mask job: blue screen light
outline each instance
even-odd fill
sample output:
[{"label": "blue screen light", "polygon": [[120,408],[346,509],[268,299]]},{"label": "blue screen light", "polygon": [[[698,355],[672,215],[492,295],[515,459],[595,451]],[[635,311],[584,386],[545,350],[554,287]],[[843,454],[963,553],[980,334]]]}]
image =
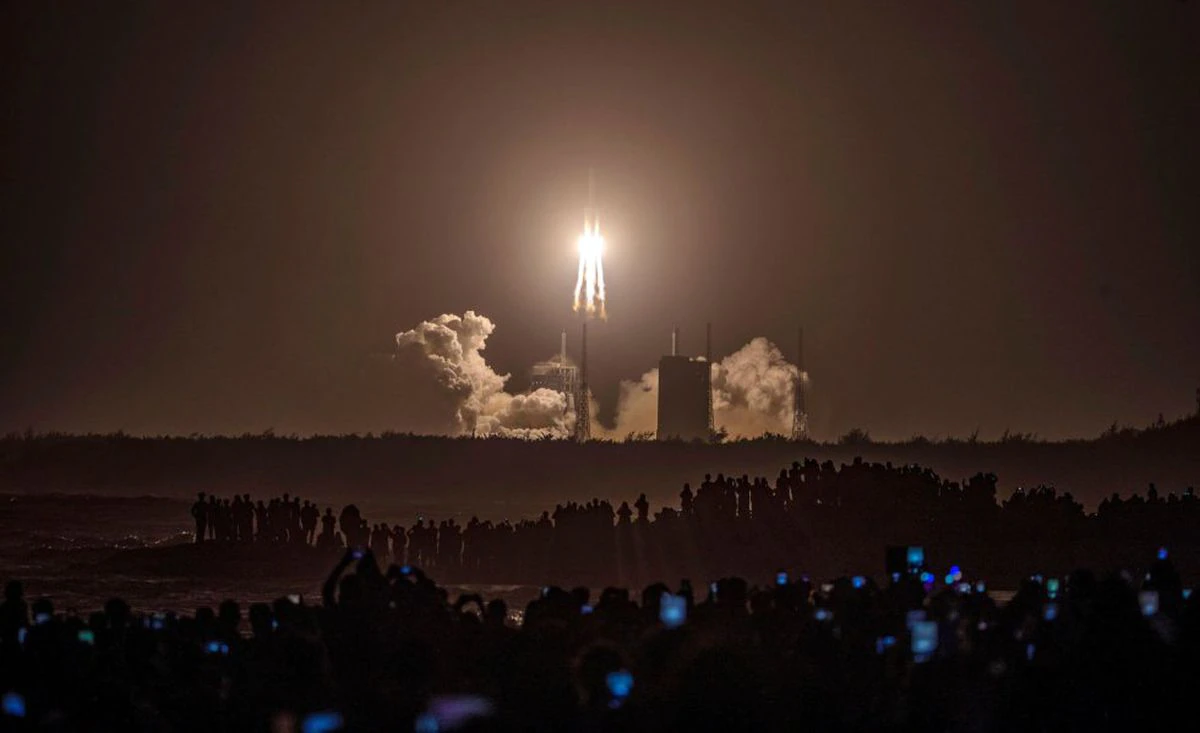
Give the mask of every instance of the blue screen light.
[{"label": "blue screen light", "polygon": [[886,635],[876,639],[876,652],[880,655],[884,654],[886,650],[894,646],[896,642],[895,636],[890,635]]},{"label": "blue screen light", "polygon": [[925,561],[925,555],[923,547],[919,546],[911,546],[907,548],[907,564],[912,568],[921,567]]},{"label": "blue screen light", "polygon": [[301,733],[330,733],[342,729],[344,722],[341,714],[333,711],[323,711],[310,714],[303,719],[301,726]]},{"label": "blue screen light", "polygon": [[685,596],[668,593],[663,593],[660,599],[660,609],[659,618],[663,625],[669,629],[677,628],[685,623],[687,616],[687,600]]},{"label": "blue screen light", "polygon": [[622,700],[626,698],[630,695],[634,681],[633,675],[625,668],[606,674],[606,685],[611,695],[618,700]]},{"label": "blue screen light", "polygon": [[856,589],[860,589],[864,587],[865,583],[865,578],[862,576],[853,576],[851,580],[852,586]]},{"label": "blue screen light", "polygon": [[209,641],[205,646],[205,651],[210,654],[214,654],[229,655],[229,647],[226,643],[214,640],[215,641]]},{"label": "blue screen light", "polygon": [[15,691],[9,691],[0,698],[0,706],[2,706],[3,712],[6,716],[21,718],[26,717],[26,705],[24,697]]},{"label": "blue screen light", "polygon": [[912,625],[912,651],[915,662],[926,662],[931,657],[938,647],[938,627],[935,621],[918,621]]},{"label": "blue screen light", "polygon": [[1144,616],[1149,617],[1156,615],[1159,611],[1159,596],[1158,591],[1143,591],[1138,594],[1139,605]]},{"label": "blue screen light", "polygon": [[1157,559],[1161,561],[1167,560],[1169,555],[1168,551],[1166,547],[1159,547],[1157,551]]}]

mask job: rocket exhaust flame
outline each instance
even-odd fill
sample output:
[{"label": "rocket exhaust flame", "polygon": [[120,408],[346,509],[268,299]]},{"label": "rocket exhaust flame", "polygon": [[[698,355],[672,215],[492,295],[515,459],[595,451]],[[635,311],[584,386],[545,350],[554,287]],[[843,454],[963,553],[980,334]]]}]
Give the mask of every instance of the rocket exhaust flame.
[{"label": "rocket exhaust flame", "polygon": [[602,319],[606,318],[605,300],[606,302],[603,262],[604,238],[600,235],[598,224],[585,224],[584,233],[578,238],[579,263],[577,279],[575,287],[573,308],[577,313],[582,307],[588,315],[597,315]]},{"label": "rocket exhaust flame", "polygon": [[587,315],[606,319],[606,298],[603,268],[603,255],[606,242],[600,232],[598,217],[591,202],[594,196],[594,181],[589,173],[589,207],[585,213],[584,230],[577,242],[579,257],[578,273],[574,293],[573,310],[578,313],[582,307]]}]

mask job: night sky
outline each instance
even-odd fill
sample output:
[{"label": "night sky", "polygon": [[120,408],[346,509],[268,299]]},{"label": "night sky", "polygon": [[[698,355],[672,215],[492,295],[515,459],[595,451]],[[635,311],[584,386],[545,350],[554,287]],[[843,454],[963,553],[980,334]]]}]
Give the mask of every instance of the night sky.
[{"label": "night sky", "polygon": [[1096,434],[1113,422],[1139,424],[1192,411],[1200,370],[1200,2],[1088,2],[813,2],[680,4],[379,2],[9,3],[0,12],[1,103],[0,430],[125,431],[143,433],[343,430],[334,395],[367,354],[388,349],[393,335],[437,314],[475,309],[497,323],[486,356],[520,388],[529,364],[556,351],[561,327],[578,328],[569,310],[589,167],[594,168],[608,249],[609,321],[593,328],[591,382],[609,412],[620,380],[637,378],[667,350],[676,323],[686,351],[701,352],[704,322],[711,319],[718,355],[763,334],[792,354],[796,326],[805,326],[814,436],[829,440],[857,425],[882,438],[1030,430],[1046,437]]}]

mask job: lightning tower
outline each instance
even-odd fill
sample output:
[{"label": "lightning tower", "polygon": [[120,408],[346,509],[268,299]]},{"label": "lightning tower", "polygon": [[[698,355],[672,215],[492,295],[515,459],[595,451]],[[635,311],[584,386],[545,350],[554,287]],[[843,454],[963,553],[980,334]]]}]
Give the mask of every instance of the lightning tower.
[{"label": "lightning tower", "polygon": [[574,429],[574,438],[576,442],[585,442],[590,440],[590,409],[587,370],[587,323],[583,322],[582,327],[580,373],[580,378],[578,382],[577,392],[574,398],[576,418]]},{"label": "lightning tower", "polygon": [[712,341],[711,343],[712,332],[711,321],[706,324],[706,344],[705,359],[707,366],[709,377],[707,389],[707,425],[710,436],[714,435],[714,421],[712,391]]},{"label": "lightning tower", "polygon": [[793,422],[791,438],[794,441],[809,441],[809,434],[808,415],[806,405],[806,373],[804,363],[803,334],[803,328],[799,328],[798,332],[797,347],[797,365],[798,371],[794,391]]}]

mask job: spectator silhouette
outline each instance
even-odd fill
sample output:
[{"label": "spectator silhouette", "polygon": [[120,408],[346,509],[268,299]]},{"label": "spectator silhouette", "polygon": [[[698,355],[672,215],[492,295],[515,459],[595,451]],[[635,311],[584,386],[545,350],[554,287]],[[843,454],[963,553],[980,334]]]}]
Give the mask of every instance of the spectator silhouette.
[{"label": "spectator silhouette", "polygon": [[191,506],[191,515],[195,522],[195,539],[196,543],[202,543],[205,539],[208,523],[208,510],[205,501],[205,492],[199,492],[197,496],[197,501]]}]

